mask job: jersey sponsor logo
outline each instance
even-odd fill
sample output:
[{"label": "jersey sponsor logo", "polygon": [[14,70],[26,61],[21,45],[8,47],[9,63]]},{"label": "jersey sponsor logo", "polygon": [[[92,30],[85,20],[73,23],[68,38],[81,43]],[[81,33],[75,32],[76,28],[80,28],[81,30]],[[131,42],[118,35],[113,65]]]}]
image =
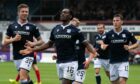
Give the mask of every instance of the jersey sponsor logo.
[{"label": "jersey sponsor logo", "polygon": [[126,43],[128,41],[124,39],[118,39],[116,40],[111,40],[111,43]]},{"label": "jersey sponsor logo", "polygon": [[22,31],[14,31],[15,34],[17,34],[17,33],[21,35],[30,35],[30,32]]},{"label": "jersey sponsor logo", "polygon": [[60,38],[65,39],[71,39],[71,35],[55,35],[55,38],[58,39]]}]

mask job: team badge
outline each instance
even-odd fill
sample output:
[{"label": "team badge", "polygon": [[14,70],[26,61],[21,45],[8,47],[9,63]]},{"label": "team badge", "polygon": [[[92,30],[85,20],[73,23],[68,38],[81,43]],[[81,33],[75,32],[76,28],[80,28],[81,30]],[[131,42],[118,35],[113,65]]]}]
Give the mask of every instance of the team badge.
[{"label": "team badge", "polygon": [[105,39],[106,37],[106,35],[104,35],[103,34],[102,39]]},{"label": "team badge", "polygon": [[14,27],[17,28],[17,26]]},{"label": "team badge", "polygon": [[98,37],[95,38],[98,39]]},{"label": "team badge", "polygon": [[122,37],[125,38],[127,36],[124,34],[122,34]]},{"label": "team badge", "polygon": [[29,30],[29,26],[26,26],[26,30]]},{"label": "team badge", "polygon": [[112,34],[112,37],[114,37],[114,34]]},{"label": "team badge", "polygon": [[67,33],[71,33],[71,29],[67,29]]},{"label": "team badge", "polygon": [[59,29],[57,29],[57,32],[59,32]]}]

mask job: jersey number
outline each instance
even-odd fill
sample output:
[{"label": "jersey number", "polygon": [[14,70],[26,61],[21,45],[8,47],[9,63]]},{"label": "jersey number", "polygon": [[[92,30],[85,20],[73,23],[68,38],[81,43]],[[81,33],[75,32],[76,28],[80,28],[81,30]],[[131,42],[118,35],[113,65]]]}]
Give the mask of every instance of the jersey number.
[{"label": "jersey number", "polygon": [[78,71],[77,75],[81,77],[82,80],[85,73],[84,71]]},{"label": "jersey number", "polygon": [[25,64],[26,63],[27,63],[29,67],[30,65],[31,64],[33,60],[30,58],[26,58]]}]

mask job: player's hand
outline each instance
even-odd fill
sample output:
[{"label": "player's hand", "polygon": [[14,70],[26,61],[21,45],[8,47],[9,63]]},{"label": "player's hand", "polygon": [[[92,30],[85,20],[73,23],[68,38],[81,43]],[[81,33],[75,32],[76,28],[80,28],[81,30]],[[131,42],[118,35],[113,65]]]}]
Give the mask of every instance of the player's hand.
[{"label": "player's hand", "polygon": [[25,46],[35,47],[33,46],[35,46],[35,42],[32,42],[28,40],[26,40],[26,42]]},{"label": "player's hand", "polygon": [[85,70],[86,69],[90,68],[89,67],[90,62],[91,61],[87,60],[83,62]]},{"label": "player's hand", "polygon": [[29,54],[33,52],[33,49],[30,47],[26,47],[26,49],[22,50],[19,51],[20,54],[25,55]]},{"label": "player's hand", "polygon": [[53,55],[52,58],[54,60],[58,59],[57,58],[57,55]]},{"label": "player's hand", "polygon": [[100,40],[96,42],[101,45],[105,43],[101,40]]},{"label": "player's hand", "polygon": [[109,45],[103,44],[101,45],[101,49],[105,50],[108,46]]},{"label": "player's hand", "polygon": [[13,42],[18,41],[22,40],[21,39],[21,35],[20,35],[17,33],[13,39],[12,37],[12,40]]},{"label": "player's hand", "polygon": [[129,50],[129,48],[130,50],[129,45],[124,45],[124,49],[127,50]]}]

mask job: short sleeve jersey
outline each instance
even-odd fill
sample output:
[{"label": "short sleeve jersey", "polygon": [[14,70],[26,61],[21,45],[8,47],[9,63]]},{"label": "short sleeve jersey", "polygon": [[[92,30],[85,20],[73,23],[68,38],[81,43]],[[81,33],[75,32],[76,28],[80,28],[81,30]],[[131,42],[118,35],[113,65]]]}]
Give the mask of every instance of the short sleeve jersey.
[{"label": "short sleeve jersey", "polygon": [[123,29],[122,30],[121,32],[117,33],[112,29],[112,30],[107,33],[104,40],[104,43],[109,45],[110,60],[110,63],[114,63],[123,62],[129,61],[128,60],[129,53],[127,49],[126,51],[124,48],[124,45],[129,45],[130,43],[133,44],[137,42],[137,41],[132,33],[127,30]]},{"label": "short sleeve jersey", "polygon": [[77,61],[76,51],[75,46],[76,40],[80,40],[78,41],[83,42],[84,40],[84,38],[82,34],[79,29],[78,30],[75,26],[71,25],[65,26],[65,29],[62,25],[58,25],[54,27],[51,32],[50,40],[53,41],[56,47],[57,57],[57,63],[63,63],[73,61]]},{"label": "short sleeve jersey", "polygon": [[25,24],[21,26],[18,22],[15,22],[9,25],[7,30],[6,35],[10,37],[16,37],[14,36],[18,33],[20,36],[21,34],[21,39],[22,40],[18,41],[12,43],[13,49],[13,56],[15,60],[17,59],[21,59],[27,56],[32,56],[33,58],[34,54],[33,53],[23,56],[19,53],[20,50],[25,49],[24,44],[25,46],[26,40],[33,41],[33,37],[37,38],[40,37],[39,29],[33,24],[28,22],[28,23]]}]

